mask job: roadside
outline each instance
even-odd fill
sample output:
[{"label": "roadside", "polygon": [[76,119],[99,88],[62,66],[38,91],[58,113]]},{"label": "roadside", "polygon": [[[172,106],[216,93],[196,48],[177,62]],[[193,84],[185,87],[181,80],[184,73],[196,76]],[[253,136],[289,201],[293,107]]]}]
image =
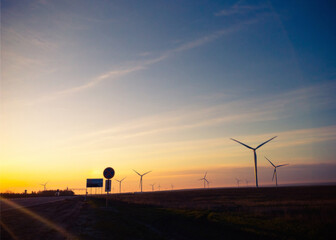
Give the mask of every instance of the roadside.
[{"label": "roadside", "polygon": [[5,211],[1,213],[1,231],[0,240],[9,239],[56,239],[54,240],[63,239],[77,239],[76,235],[71,232],[71,228],[73,228],[84,204],[81,197],[72,198],[61,201],[53,202],[25,208],[21,208]]}]

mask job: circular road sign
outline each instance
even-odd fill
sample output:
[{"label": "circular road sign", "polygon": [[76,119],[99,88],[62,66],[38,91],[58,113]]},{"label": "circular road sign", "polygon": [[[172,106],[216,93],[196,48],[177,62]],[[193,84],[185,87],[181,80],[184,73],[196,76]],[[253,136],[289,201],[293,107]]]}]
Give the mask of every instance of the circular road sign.
[{"label": "circular road sign", "polygon": [[109,167],[105,169],[103,173],[104,177],[108,179],[114,178],[113,177],[115,174],[115,172],[113,168]]}]

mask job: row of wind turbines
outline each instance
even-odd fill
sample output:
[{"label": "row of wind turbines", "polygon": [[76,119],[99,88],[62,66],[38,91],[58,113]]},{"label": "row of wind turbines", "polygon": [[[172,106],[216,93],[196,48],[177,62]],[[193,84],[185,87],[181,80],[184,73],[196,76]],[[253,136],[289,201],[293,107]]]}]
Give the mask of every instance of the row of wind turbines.
[{"label": "row of wind turbines", "polygon": [[[254,154],[254,163],[255,177],[256,185],[257,189],[259,187],[258,183],[257,164],[257,155],[256,150],[272,140],[278,136],[276,136],[262,143],[256,147],[254,148],[247,145],[235,139],[232,138],[230,139],[246,147],[247,148],[252,150]],[[265,157],[268,162],[274,167],[274,170],[273,174],[272,181],[276,180],[276,187],[278,186],[277,173],[277,168],[289,165],[289,164],[276,165],[271,162],[272,161]],[[140,176],[140,180],[139,185],[141,193],[143,190],[143,177],[153,171],[149,171],[142,174],[133,169],[133,170],[136,174]],[[197,180],[203,181],[204,187],[204,188],[209,187],[210,183],[206,177],[207,176],[207,172],[206,171],[204,177],[200,179]],[[115,179],[119,184],[119,191],[121,194],[122,181],[126,178],[125,176],[122,180]],[[240,179],[236,178],[238,188],[241,181]],[[45,183],[40,185],[44,186],[44,191],[46,191],[46,186],[48,182]],[[152,187],[152,191],[154,191],[154,189],[155,183],[149,185]],[[245,180],[247,185],[248,185],[248,180]],[[171,186],[172,190],[174,187],[172,184]],[[159,191],[160,189],[160,185],[158,185]]]},{"label": "row of wind turbines", "polygon": [[[262,143],[256,147],[254,148],[235,139],[232,138],[230,139],[246,147],[247,148],[252,150],[254,155],[254,160],[255,180],[257,189],[259,187],[258,182],[257,155],[256,150],[272,140],[278,136],[274,136],[274,137]],[[277,168],[289,165],[290,164],[285,164],[277,165],[273,164],[267,157],[265,157],[268,162],[274,167],[274,171],[273,174],[272,181],[276,180],[276,187],[278,186],[277,175]],[[140,180],[139,184],[141,193],[143,190],[143,176],[153,171],[149,171],[142,174],[133,169],[133,170],[136,174],[140,176]],[[206,177],[207,176],[207,172],[205,172],[205,174],[203,178],[199,179],[199,180],[203,181],[204,187],[205,189],[207,184],[208,188],[210,183]],[[121,185],[122,181],[126,178],[121,179],[123,180],[115,180],[120,183],[119,184],[119,191],[121,194]],[[236,178],[237,183],[239,188],[239,184],[241,181],[240,179]],[[152,191],[154,191],[154,185],[156,184],[150,184],[152,188]],[[248,185],[249,180],[245,180],[247,185]],[[172,188],[173,190],[173,186],[172,184]]]}]

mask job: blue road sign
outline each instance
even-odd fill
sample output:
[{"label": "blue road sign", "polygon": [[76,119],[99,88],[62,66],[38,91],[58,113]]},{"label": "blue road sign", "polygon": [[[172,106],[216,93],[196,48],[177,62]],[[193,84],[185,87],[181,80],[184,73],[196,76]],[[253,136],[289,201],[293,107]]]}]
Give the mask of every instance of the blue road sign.
[{"label": "blue road sign", "polygon": [[87,183],[86,186],[87,188],[94,187],[103,187],[103,179],[87,179]]}]

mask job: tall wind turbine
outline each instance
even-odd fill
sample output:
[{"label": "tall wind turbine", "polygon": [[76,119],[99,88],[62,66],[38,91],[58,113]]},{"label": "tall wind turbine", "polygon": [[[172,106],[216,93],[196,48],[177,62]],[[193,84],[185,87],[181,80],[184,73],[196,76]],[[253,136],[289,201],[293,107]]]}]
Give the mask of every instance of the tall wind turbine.
[{"label": "tall wind turbine", "polygon": [[160,183],[158,186],[159,192],[160,190]]},{"label": "tall wind turbine", "polygon": [[278,165],[277,166],[272,163],[267,157],[265,157],[270,163],[274,168],[274,173],[273,174],[272,180],[273,182],[275,176],[276,181],[276,188],[278,186],[277,181],[277,171],[276,171],[278,167],[286,166],[290,164],[286,164]]},{"label": "tall wind turbine", "polygon": [[121,187],[122,181],[127,177],[124,178],[120,180],[118,180],[116,179],[117,182],[119,182],[119,193],[121,193]]},{"label": "tall wind turbine", "polygon": [[140,183],[141,193],[142,191],[142,180],[143,176],[151,172],[152,171],[149,171],[143,174],[138,173],[138,172],[133,169],[133,171],[139,175],[140,177]]},{"label": "tall wind turbine", "polygon": [[277,137],[277,136],[274,137],[266,141],[255,148],[253,148],[239,141],[232,138],[230,139],[232,140],[252,150],[253,150],[254,154],[254,158],[255,170],[256,186],[258,189],[258,184],[257,167],[257,157],[256,150],[265,144]]},{"label": "tall wind turbine", "polygon": [[152,185],[152,191],[154,191],[154,187],[155,183],[154,184],[150,184],[151,187]]},{"label": "tall wind turbine", "polygon": [[239,189],[239,185],[241,181],[240,179],[236,178],[236,181]]},{"label": "tall wind turbine", "polygon": [[248,187],[249,180],[245,179],[246,186]]},{"label": "tall wind turbine", "polygon": [[46,184],[39,184],[43,186],[44,186],[44,191],[46,191],[46,186],[48,182],[44,183]]},{"label": "tall wind turbine", "polygon": [[204,182],[204,188],[206,188],[206,183],[209,184],[208,180],[206,178],[207,172],[206,172],[203,178],[202,178],[198,180],[203,180]]}]

